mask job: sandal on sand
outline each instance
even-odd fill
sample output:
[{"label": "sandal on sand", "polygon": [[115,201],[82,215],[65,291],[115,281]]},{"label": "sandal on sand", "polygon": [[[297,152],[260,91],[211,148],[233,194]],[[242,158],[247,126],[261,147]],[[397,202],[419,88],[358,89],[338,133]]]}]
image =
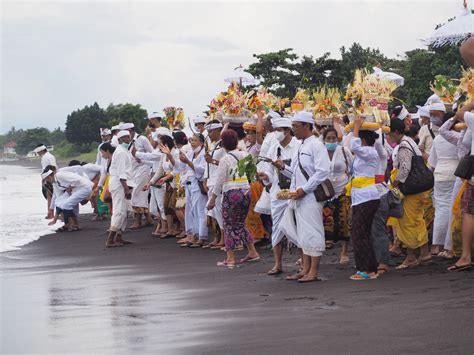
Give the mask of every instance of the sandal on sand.
[{"label": "sandal on sand", "polygon": [[278,275],[283,273],[284,272],[280,269],[276,269],[275,268],[271,269],[271,270],[267,272],[267,275],[273,276]]},{"label": "sandal on sand", "polygon": [[260,256],[252,257],[249,255],[247,255],[247,256],[241,259],[240,262],[240,263],[251,262],[255,262],[260,260],[261,259]]},{"label": "sandal on sand", "polygon": [[184,243],[180,243],[179,246],[184,248],[185,247],[189,247],[194,243],[190,242],[186,242]]},{"label": "sandal on sand", "polygon": [[435,256],[440,257],[447,259],[453,259],[454,257],[449,251],[445,250],[441,252],[437,255]]},{"label": "sandal on sand", "polygon": [[472,268],[473,266],[472,262],[471,264],[461,265],[453,264],[455,265],[450,266],[447,270],[452,272],[453,271],[458,271],[456,272],[468,270]]},{"label": "sandal on sand", "polygon": [[345,265],[349,264],[349,256],[343,255],[341,255],[339,263],[341,264],[339,265]]},{"label": "sandal on sand", "polygon": [[318,276],[311,277],[306,275],[306,276],[303,277],[299,279],[298,280],[299,283],[305,283],[317,281],[321,281],[322,280],[317,277]]},{"label": "sandal on sand", "polygon": [[203,243],[195,242],[197,243],[193,243],[188,247],[193,248],[203,248],[205,245]]},{"label": "sandal on sand", "polygon": [[299,280],[299,279],[304,277],[306,275],[302,274],[299,273],[297,274],[290,275],[285,278],[285,280],[288,280],[290,281],[297,280],[295,281]]},{"label": "sandal on sand", "polygon": [[376,279],[378,278],[378,274],[376,274],[372,276],[369,275],[365,272],[357,271],[356,274],[352,275],[349,279],[358,281],[365,280],[371,280]]},{"label": "sandal on sand", "polygon": [[416,261],[408,263],[403,263],[396,267],[396,270],[400,270],[412,268],[415,268],[419,266],[419,262],[416,259]]},{"label": "sandal on sand", "polygon": [[224,246],[220,245],[213,245],[215,246],[211,246],[210,249],[213,250],[222,250],[220,249]]},{"label": "sandal on sand", "polygon": [[236,267],[235,263],[231,263],[226,261],[226,260],[218,262],[217,262],[216,266],[220,267],[224,266],[230,269],[232,269]]}]

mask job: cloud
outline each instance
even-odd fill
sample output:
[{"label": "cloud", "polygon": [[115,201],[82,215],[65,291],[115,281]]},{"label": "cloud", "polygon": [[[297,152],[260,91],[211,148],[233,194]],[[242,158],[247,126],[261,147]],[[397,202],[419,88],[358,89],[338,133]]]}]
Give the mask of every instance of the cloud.
[{"label": "cloud", "polygon": [[359,42],[364,46],[377,48],[390,57],[422,45],[419,39],[428,36],[435,26],[458,13],[460,5],[457,1],[403,1],[323,1],[301,2],[103,2],[12,2],[2,3],[2,74],[1,78],[2,96],[1,114],[3,132],[13,125],[19,128],[42,126],[53,128],[64,124],[67,115],[72,111],[97,101],[103,108],[110,103],[130,102],[141,104],[150,111],[158,111],[169,105],[181,106],[190,117],[201,113],[214,95],[227,86],[223,79],[229,71],[240,64],[246,66],[253,62],[252,54],[274,51],[284,48],[294,48],[297,54],[319,56],[328,51],[336,58],[341,46]]}]

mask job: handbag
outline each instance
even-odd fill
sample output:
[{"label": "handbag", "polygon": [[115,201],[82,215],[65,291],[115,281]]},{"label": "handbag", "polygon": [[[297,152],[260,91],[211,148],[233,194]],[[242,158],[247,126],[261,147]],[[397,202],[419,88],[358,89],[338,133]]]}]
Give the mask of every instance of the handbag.
[{"label": "handbag", "polygon": [[[321,202],[323,202],[331,199],[334,197],[335,193],[333,186],[330,180],[328,179],[327,179],[318,185],[314,191],[314,195],[316,199],[316,201]],[[306,180],[309,180],[309,176],[300,163],[299,154],[298,155],[298,164],[301,171]]]},{"label": "handbag", "polygon": [[389,208],[388,215],[389,217],[393,217],[398,219],[402,217],[404,212],[403,206],[402,197],[399,190],[397,189],[389,189],[387,196]]},{"label": "handbag", "polygon": [[474,174],[474,155],[470,155],[470,152],[460,160],[454,174],[456,176],[463,179],[470,180]]},{"label": "handbag", "polygon": [[203,181],[199,181],[198,179],[198,184],[200,191],[202,194],[207,196],[208,192],[208,190],[206,186],[205,186]]},{"label": "handbag", "polygon": [[409,142],[407,142],[410,146],[410,148],[404,147],[400,147],[400,149],[410,149],[413,154],[411,162],[411,169],[404,183],[400,183],[400,191],[405,195],[412,195],[427,191],[434,187],[434,176],[430,169],[426,165],[422,156],[416,155],[415,151]]}]

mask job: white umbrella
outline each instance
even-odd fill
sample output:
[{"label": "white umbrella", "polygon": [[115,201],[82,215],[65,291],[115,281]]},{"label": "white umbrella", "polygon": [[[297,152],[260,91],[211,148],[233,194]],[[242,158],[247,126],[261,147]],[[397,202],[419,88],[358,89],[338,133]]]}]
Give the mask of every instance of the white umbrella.
[{"label": "white umbrella", "polygon": [[373,67],[374,73],[370,75],[374,75],[377,77],[395,82],[397,86],[403,86],[404,84],[404,78],[401,76],[395,73],[391,72],[387,72],[383,71],[379,68],[375,67]]},{"label": "white umbrella", "polygon": [[242,85],[243,84],[254,84],[255,82],[255,78],[249,73],[243,70],[243,68],[240,64],[240,66],[236,68],[224,79],[225,81],[230,83],[234,81],[238,82]]},{"label": "white umbrella", "polygon": [[433,32],[430,37],[425,40],[424,41],[427,46],[440,47],[447,45],[453,45],[458,43],[471,36],[474,36],[474,16],[472,15],[471,6],[464,0],[464,7],[462,13],[458,16],[457,16],[452,20],[443,25]]}]

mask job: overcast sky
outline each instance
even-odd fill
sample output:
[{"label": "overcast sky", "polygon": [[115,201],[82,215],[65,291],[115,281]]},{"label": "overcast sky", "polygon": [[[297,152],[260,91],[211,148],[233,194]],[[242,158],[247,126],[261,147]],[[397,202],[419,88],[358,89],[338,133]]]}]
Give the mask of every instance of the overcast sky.
[{"label": "overcast sky", "polygon": [[48,128],[63,127],[67,116],[70,112],[96,101],[104,108],[110,103],[139,103],[150,112],[159,111],[166,106],[182,106],[187,115],[192,117],[202,112],[217,92],[227,88],[223,79],[229,71],[240,64],[246,66],[253,62],[252,55],[291,47],[297,54],[319,56],[328,51],[337,58],[339,48],[356,42],[379,49],[388,56],[401,55],[405,51],[424,46],[419,40],[427,37],[436,25],[460,13],[462,0],[390,1],[332,1],[289,2],[180,2],[92,1],[86,2],[2,1],[1,26],[1,131],[6,132],[10,127],[25,128],[44,126]]}]

